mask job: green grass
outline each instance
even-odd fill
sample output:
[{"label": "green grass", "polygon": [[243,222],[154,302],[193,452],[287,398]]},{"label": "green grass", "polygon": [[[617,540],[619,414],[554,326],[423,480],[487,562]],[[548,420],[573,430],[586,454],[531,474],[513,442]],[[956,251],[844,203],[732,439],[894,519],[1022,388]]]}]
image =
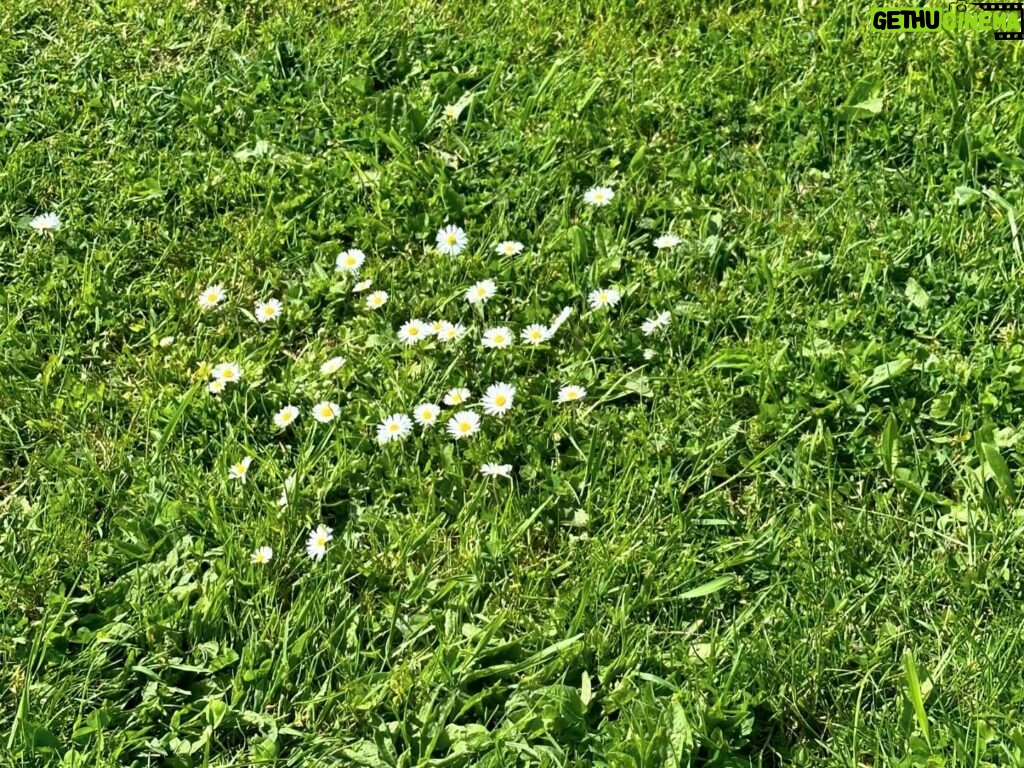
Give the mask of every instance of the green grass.
[{"label": "green grass", "polygon": [[[875,35],[857,4],[606,0],[589,3],[391,3],[11,0],[0,17],[0,765],[83,766],[1024,766],[1024,514],[1020,490],[1024,406],[1024,257],[1018,232],[1024,164],[1023,47],[982,34]],[[468,441],[451,442],[439,428],[379,447],[373,425],[460,385],[479,393],[496,380],[518,387],[514,410]],[[477,336],[487,325],[547,322],[565,305],[577,310],[548,346],[483,351]],[[339,249],[355,246],[368,254],[362,274],[392,296],[384,310],[369,313],[332,266]],[[464,322],[472,333],[457,345],[402,347],[394,333],[411,316]],[[432,252],[434,231],[450,221],[466,227],[471,248],[456,258]],[[217,399],[206,393],[207,365],[236,359],[245,377]],[[309,529],[323,522],[336,532],[324,561],[313,563],[303,551]],[[462,299],[468,285],[490,277],[500,291],[480,312]],[[285,302],[280,321],[260,326],[245,314],[269,295]],[[613,310],[589,311],[587,293],[614,284],[624,296]],[[228,289],[225,307],[201,313],[195,298],[211,282]],[[26,220],[53,209],[65,223],[52,237],[32,233]],[[563,383],[585,385],[588,399],[568,409],[552,401]],[[580,198],[595,183],[615,188],[612,205],[592,210]],[[270,417],[289,401],[304,411],[295,426],[278,433]],[[309,409],[322,398],[340,403],[342,416],[317,425]],[[642,320],[667,308],[673,321],[661,335],[642,336]],[[513,480],[480,478],[481,462],[513,463]],[[246,454],[255,457],[246,485],[228,479],[228,467]],[[492,244],[510,238],[527,244],[521,257],[497,258]],[[321,377],[317,366],[333,354],[348,360],[336,377]],[[651,239],[670,230],[683,238],[678,249],[653,250]],[[299,479],[288,508],[276,501],[289,474]],[[266,567],[248,561],[262,544],[276,552]]]}]

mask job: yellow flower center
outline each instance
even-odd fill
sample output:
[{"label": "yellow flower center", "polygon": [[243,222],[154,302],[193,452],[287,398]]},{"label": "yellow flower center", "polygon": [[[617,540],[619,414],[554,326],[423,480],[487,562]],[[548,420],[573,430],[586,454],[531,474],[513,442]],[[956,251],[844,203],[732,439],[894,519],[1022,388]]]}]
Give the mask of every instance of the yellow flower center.
[{"label": "yellow flower center", "polygon": [[396,423],[391,423],[388,428],[391,432],[395,432],[399,431],[399,425]]},{"label": "yellow flower center", "polygon": [[493,338],[495,343],[502,344],[505,340],[505,336],[502,334],[495,334]]},{"label": "yellow flower center", "polygon": [[575,399],[578,397],[578,393],[575,391],[571,391],[567,393],[567,399]]},{"label": "yellow flower center", "polygon": [[416,336],[419,334],[420,330],[418,327],[414,326],[409,328],[407,332],[409,336]]},{"label": "yellow flower center", "polygon": [[446,237],[446,241],[447,245],[452,246],[456,245],[458,240],[457,236],[454,234],[448,234]]},{"label": "yellow flower center", "polygon": [[321,535],[317,537],[315,542],[317,547],[321,548],[325,547],[327,542],[324,536]]},{"label": "yellow flower center", "polygon": [[500,407],[505,405],[508,399],[503,395],[499,395],[495,397],[495,404]]},{"label": "yellow flower center", "polygon": [[472,425],[468,421],[464,421],[459,423],[458,428],[460,432],[465,433],[471,430]]}]

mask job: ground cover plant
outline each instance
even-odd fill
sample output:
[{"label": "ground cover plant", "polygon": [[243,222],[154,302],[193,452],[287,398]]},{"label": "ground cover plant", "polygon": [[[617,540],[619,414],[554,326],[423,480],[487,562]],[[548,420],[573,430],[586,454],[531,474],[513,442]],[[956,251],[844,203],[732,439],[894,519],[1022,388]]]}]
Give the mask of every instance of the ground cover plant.
[{"label": "ground cover plant", "polygon": [[1024,764],[1022,421],[1024,370],[1020,188],[1024,157],[1021,45],[979,35],[875,35],[857,4],[628,2],[391,3],[11,0],[0,14],[0,765],[133,766],[1014,766]]}]

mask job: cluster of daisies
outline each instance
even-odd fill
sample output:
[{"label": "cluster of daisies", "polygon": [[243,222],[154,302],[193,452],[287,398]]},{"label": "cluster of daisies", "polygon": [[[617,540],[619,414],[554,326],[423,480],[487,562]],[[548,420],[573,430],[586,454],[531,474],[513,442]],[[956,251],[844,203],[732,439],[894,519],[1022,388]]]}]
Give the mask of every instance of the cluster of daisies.
[{"label": "cluster of daisies", "polygon": [[[468,388],[453,388],[444,394],[440,403],[422,402],[406,413],[392,413],[376,425],[376,441],[381,445],[401,441],[411,434],[417,424],[424,433],[444,421],[445,433],[454,440],[466,440],[481,430],[481,413],[464,407],[474,399]],[[454,342],[468,334],[466,326],[444,320],[426,321],[414,318],[403,322],[396,332],[399,342],[410,346],[433,338],[443,343]],[[484,416],[502,418],[513,409],[517,388],[504,381],[489,385],[480,397],[479,406]],[[521,329],[517,338],[527,346],[549,342],[573,313],[573,307],[565,307],[548,324],[532,323]],[[449,224],[436,232],[435,251],[446,256],[458,256],[470,243],[464,228]],[[219,362],[210,369],[209,393],[218,395],[243,378],[242,368],[234,361]],[[503,349],[513,345],[518,335],[506,324],[483,329],[480,342],[486,349]],[[322,524],[308,532],[306,554],[315,561],[322,560],[333,537],[333,529]],[[356,277],[368,259],[362,250],[353,247],[337,254],[335,271]],[[270,297],[256,302],[251,317],[260,324],[278,320],[286,309],[280,299]],[[484,279],[469,287],[463,296],[470,305],[483,305],[497,295],[500,287],[491,279]],[[590,292],[586,301],[592,310],[616,307],[622,296],[615,287],[603,287]],[[223,284],[211,284],[199,293],[198,304],[202,310],[212,310],[224,304],[228,296]],[[341,415],[339,404],[323,400],[312,406],[311,415],[317,423],[328,424]],[[584,192],[583,202],[595,207],[608,206],[616,195],[611,188],[598,186]],[[286,429],[302,416],[299,407],[288,403],[273,415],[273,425],[280,430]],[[54,233],[62,227],[59,215],[47,212],[30,220],[31,228],[40,233]],[[588,395],[584,387],[569,383],[558,390],[556,402],[564,405],[582,401]],[[246,456],[228,468],[229,479],[245,485],[254,457]],[[649,336],[668,326],[671,316],[667,310],[645,320],[640,329]],[[511,477],[512,465],[486,462],[478,470],[485,477]],[[524,251],[524,243],[506,239],[493,246],[499,256],[515,257]],[[368,292],[364,300],[367,310],[381,310],[390,299],[386,290]],[[330,376],[340,371],[346,361],[340,356],[327,359],[320,366],[321,375]],[[270,546],[261,546],[251,553],[252,563],[269,564],[274,554]],[[665,234],[652,241],[656,249],[675,248],[682,240],[673,234]],[[278,504],[285,507],[295,486],[295,476],[286,479]],[[353,284],[352,293],[360,294],[370,290],[373,280],[363,279]],[[174,337],[165,337],[158,342],[161,347],[173,345]],[[442,416],[442,404],[454,410],[446,420]]]}]

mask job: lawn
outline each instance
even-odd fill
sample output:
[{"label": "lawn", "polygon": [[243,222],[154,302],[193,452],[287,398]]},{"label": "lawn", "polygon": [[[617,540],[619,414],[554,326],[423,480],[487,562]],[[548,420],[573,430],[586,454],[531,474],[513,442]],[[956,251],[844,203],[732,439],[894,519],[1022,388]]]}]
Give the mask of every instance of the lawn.
[{"label": "lawn", "polygon": [[726,3],[640,0],[466,2],[279,0],[9,0],[0,10],[0,765],[6,766],[645,766],[1024,766],[1024,328],[1022,45],[984,32],[891,34],[871,30],[868,6],[812,0]]}]

